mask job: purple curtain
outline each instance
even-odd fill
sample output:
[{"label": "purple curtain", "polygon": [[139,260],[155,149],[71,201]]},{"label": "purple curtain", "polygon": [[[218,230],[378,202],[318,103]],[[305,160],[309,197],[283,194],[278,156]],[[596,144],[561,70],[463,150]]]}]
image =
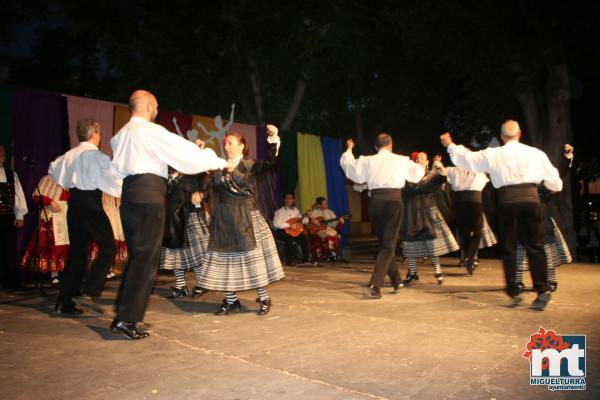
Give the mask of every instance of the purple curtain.
[{"label": "purple curtain", "polygon": [[[275,168],[270,172],[266,173],[262,178],[258,180],[258,194],[257,199],[258,205],[262,213],[269,221],[271,224],[274,214],[274,213],[280,204],[279,193],[279,176],[277,168]],[[268,157],[268,152],[269,146],[267,140],[266,126],[257,126],[256,142],[257,144],[257,160],[266,160]]]},{"label": "purple curtain", "polygon": [[[63,153],[68,149],[68,136],[65,122],[66,112],[66,104],[60,94],[26,89],[15,89],[14,145],[14,166],[23,188],[29,211],[25,218],[25,227],[19,231],[17,242],[17,253],[20,258],[37,225],[38,218],[38,210],[31,197],[37,182],[42,177],[47,174],[49,164],[54,157]],[[34,164],[30,166],[24,161],[23,157],[33,160]]]}]

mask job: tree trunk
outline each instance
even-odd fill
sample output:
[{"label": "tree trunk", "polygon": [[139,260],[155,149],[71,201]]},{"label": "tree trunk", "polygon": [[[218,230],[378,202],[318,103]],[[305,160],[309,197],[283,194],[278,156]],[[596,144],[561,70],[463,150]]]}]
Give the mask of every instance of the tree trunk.
[{"label": "tree trunk", "polygon": [[515,75],[516,90],[517,98],[524,116],[525,121],[525,134],[533,146],[538,147],[543,144],[543,137],[542,128],[540,124],[539,110],[535,93],[535,87],[531,75],[518,64],[512,64],[511,69]]},{"label": "tree trunk", "polygon": [[307,85],[309,77],[309,73],[307,71],[303,71],[297,83],[294,95],[291,103],[287,113],[285,117],[280,125],[280,129],[285,131],[290,129],[298,113],[299,108],[301,104]]},{"label": "tree trunk", "polygon": [[360,149],[366,149],[367,144],[366,141],[364,126],[363,113],[362,102],[360,98],[357,98],[355,105],[355,120],[356,140],[357,144]]},{"label": "tree trunk", "polygon": [[[567,65],[553,66],[549,68],[545,93],[546,105],[538,103],[538,97],[535,92],[544,93],[536,90],[532,76],[519,65],[514,64],[511,68],[515,74],[517,97],[524,116],[526,129],[525,136],[529,138],[532,145],[545,151],[552,163],[557,166],[564,161],[562,154],[563,145],[572,140],[570,101],[569,72]],[[562,192],[555,196],[549,205],[549,211],[556,221],[568,243],[570,249],[574,254],[576,247],[576,240],[571,192],[570,177],[568,173],[563,180],[564,186]]]},{"label": "tree trunk", "polygon": [[264,125],[264,117],[262,97],[260,88],[260,84],[258,78],[258,73],[256,63],[253,56],[249,56],[248,61],[250,68],[250,80],[253,92],[254,102],[256,113],[256,121],[258,125]]},{"label": "tree trunk", "polygon": [[[571,100],[569,80],[569,71],[567,65],[559,65],[550,67],[547,85],[548,107],[548,131],[545,150],[555,166],[565,162],[563,154],[563,144],[572,142],[571,111]],[[551,203],[550,210],[566,239],[570,248],[574,252],[576,248],[576,234],[574,224],[570,173],[563,177],[564,188]]]}]

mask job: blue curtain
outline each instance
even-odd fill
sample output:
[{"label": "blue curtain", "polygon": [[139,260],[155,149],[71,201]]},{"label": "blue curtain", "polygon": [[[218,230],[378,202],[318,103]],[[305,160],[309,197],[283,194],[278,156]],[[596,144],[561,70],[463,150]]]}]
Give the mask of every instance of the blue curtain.
[{"label": "blue curtain", "polygon": [[[327,192],[329,207],[339,216],[349,213],[349,205],[347,193],[345,187],[345,177],[339,163],[342,154],[341,141],[338,139],[326,137],[321,137],[322,150],[325,168],[327,188]],[[341,244],[343,248],[346,245],[349,231],[349,221],[347,221],[343,230]]]}]

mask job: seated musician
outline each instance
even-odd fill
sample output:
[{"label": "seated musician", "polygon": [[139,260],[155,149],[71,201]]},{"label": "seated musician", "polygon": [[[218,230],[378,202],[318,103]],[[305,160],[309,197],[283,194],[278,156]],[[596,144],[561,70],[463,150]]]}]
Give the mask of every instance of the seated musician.
[{"label": "seated musician", "polygon": [[345,221],[343,217],[338,218],[332,210],[328,208],[328,203],[326,198],[318,196],[312,209],[308,212],[309,222],[308,226],[310,235],[310,245],[312,260],[313,262],[324,261],[335,261],[340,253],[340,233],[343,227]]},{"label": "seated musician", "polygon": [[287,193],[284,197],[284,205],[275,212],[273,223],[275,229],[275,237],[284,243],[284,261],[286,265],[292,265],[294,262],[294,257],[297,252],[297,248],[296,244],[300,244],[302,251],[302,261],[306,263],[309,255],[306,237],[304,230],[304,223],[308,223],[308,218],[302,216],[299,210],[295,206],[295,199],[293,194]]}]

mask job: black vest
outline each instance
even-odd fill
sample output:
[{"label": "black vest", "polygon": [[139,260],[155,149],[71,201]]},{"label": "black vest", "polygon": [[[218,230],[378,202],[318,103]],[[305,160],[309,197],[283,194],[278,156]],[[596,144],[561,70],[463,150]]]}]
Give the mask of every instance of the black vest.
[{"label": "black vest", "polygon": [[6,167],[4,169],[6,177],[7,182],[0,183],[0,214],[9,214],[13,213],[14,206],[15,202],[15,189],[14,172]]}]

